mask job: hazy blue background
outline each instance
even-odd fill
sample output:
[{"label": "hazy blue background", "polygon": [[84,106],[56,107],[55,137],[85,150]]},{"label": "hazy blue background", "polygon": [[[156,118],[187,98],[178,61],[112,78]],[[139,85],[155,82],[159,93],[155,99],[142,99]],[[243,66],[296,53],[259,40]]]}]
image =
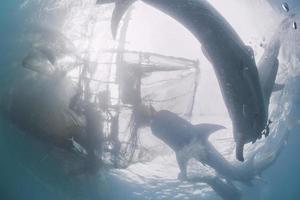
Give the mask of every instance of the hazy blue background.
[{"label": "hazy blue background", "polygon": [[[58,192],[51,189],[42,183],[37,177],[33,178],[32,173],[23,167],[15,160],[14,151],[18,152],[23,151],[22,156],[18,155],[18,159],[23,159],[23,161],[34,159],[26,156],[33,156],[32,152],[28,153],[30,149],[25,143],[28,142],[21,134],[9,134],[17,132],[6,120],[0,120],[0,199],[6,200],[50,200],[54,199],[59,200],[66,200],[64,192]],[[20,6],[23,0],[2,0],[0,8],[0,95],[6,92],[10,83],[18,74],[16,68],[26,53],[25,50],[29,45],[22,39],[26,30],[25,23],[25,18],[35,12],[35,10],[27,10],[28,13],[20,12]],[[300,159],[299,155],[300,149],[300,138],[299,129],[294,129],[289,138],[288,143],[276,163],[262,175],[267,181],[267,182],[262,192],[263,196],[262,200],[280,200],[284,199],[291,200],[300,200]],[[132,198],[126,188],[130,187],[134,187],[138,188],[138,186],[123,186],[121,182],[113,180],[109,183],[117,184],[106,190],[106,197],[102,197],[103,199],[112,198],[124,200],[128,194],[128,200]],[[86,192],[85,199],[96,199],[100,196],[93,189],[94,185],[91,181],[91,185],[85,187],[91,187],[85,190],[83,185],[81,193]],[[296,13],[300,12],[300,1],[296,0],[285,1],[290,4],[291,10]],[[283,12],[280,7],[281,0],[268,0],[278,12]],[[33,144],[34,148],[40,149],[42,152],[47,150],[37,144]],[[299,105],[295,105],[295,112],[299,117]],[[52,183],[56,182],[62,182],[59,176],[57,179],[53,178]],[[73,191],[71,186],[65,186],[65,190]],[[42,158],[43,154],[37,151],[36,156]],[[294,83],[300,85],[300,81],[295,78]],[[55,169],[51,169],[51,163],[47,163],[50,171]]]}]

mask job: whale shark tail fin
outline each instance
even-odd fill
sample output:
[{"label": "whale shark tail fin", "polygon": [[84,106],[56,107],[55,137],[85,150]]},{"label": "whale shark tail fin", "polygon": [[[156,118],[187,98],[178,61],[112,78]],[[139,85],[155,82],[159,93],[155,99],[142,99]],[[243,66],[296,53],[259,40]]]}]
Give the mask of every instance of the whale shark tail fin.
[{"label": "whale shark tail fin", "polygon": [[225,129],[227,128],[221,125],[215,124],[201,123],[203,124],[200,124],[194,125],[195,130],[197,135],[197,137],[203,138],[203,139],[207,140],[210,135],[215,132],[219,130]]}]

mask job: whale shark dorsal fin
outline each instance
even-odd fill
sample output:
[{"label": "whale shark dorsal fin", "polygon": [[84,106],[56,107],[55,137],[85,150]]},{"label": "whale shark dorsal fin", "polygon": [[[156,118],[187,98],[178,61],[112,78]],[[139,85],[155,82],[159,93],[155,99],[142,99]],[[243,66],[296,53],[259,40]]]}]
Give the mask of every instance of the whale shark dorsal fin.
[{"label": "whale shark dorsal fin", "polygon": [[201,123],[203,124],[200,124],[194,125],[195,130],[197,135],[198,136],[202,138],[207,140],[210,135],[215,132],[222,129],[226,129],[227,128],[221,125],[215,124]]},{"label": "whale shark dorsal fin", "polygon": [[283,84],[279,84],[275,83],[273,88],[273,92],[276,92],[281,90],[286,86]]}]

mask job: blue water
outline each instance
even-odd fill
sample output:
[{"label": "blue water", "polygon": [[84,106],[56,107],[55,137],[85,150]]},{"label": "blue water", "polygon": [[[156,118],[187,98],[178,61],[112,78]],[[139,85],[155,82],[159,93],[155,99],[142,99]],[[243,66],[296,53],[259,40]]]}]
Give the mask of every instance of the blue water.
[{"label": "blue water", "polygon": [[266,192],[266,199],[272,199],[276,200],[283,199],[289,199],[294,200],[299,199],[300,195],[299,187],[300,181],[300,172],[299,174],[300,161],[297,157],[297,153],[300,149],[299,144],[300,143],[299,130],[296,130],[291,133],[291,137],[289,138],[289,142],[287,146],[283,151],[276,163],[276,164],[271,167],[265,172],[264,177],[266,177],[269,183],[268,188]]},{"label": "blue water", "polygon": [[[0,119],[0,199],[7,200],[57,200],[76,199],[81,200],[120,199],[124,200],[143,199],[142,197],[133,197],[133,191],[138,191],[143,189],[141,185],[136,184],[128,185],[128,182],[122,181],[113,176],[95,177],[84,181],[66,177],[60,170],[59,166],[55,160],[51,160],[46,163],[39,163],[47,153],[48,148],[39,142],[31,138],[26,137],[5,119]],[[18,68],[30,44],[23,39],[28,24],[26,20],[35,12],[34,7],[26,10],[26,13],[20,9],[20,5],[25,1],[22,0],[3,0],[0,6],[0,95],[7,94],[13,81],[23,73]],[[287,144],[281,153],[275,164],[265,171],[262,176],[266,181],[266,183],[257,183],[262,185],[261,188],[260,199],[265,200],[300,200],[300,162],[299,156],[300,148],[300,129],[296,127],[290,132]],[[296,116],[300,116],[300,100],[295,100],[298,104],[292,105]],[[294,0],[289,2],[296,13],[300,7],[300,2]],[[278,8],[279,0],[273,0],[274,6]],[[300,80],[296,80],[294,83],[300,85]],[[144,199],[157,199],[148,197]]]}]

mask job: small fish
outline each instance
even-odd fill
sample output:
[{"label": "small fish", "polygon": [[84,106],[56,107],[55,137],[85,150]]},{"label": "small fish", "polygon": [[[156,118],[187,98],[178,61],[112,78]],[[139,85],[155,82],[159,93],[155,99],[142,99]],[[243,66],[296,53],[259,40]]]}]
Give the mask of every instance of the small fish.
[{"label": "small fish", "polygon": [[285,12],[289,12],[290,9],[288,3],[284,2],[283,4],[282,2],[282,7]]},{"label": "small fish", "polygon": [[298,27],[296,22],[293,22],[293,28],[296,30]]}]

